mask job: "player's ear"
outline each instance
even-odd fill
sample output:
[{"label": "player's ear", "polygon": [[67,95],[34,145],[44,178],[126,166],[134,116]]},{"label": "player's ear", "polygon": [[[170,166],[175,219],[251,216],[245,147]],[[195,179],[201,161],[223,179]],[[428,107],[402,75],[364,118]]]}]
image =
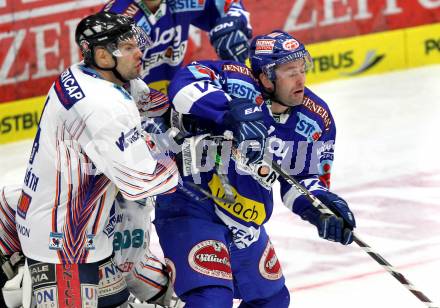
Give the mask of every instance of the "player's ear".
[{"label": "player's ear", "polygon": [[111,67],[115,64],[113,64],[113,59],[108,51],[104,48],[100,47],[96,47],[94,51],[95,60],[99,67],[108,68],[106,67]]},{"label": "player's ear", "polygon": [[262,72],[259,76],[259,79],[263,87],[269,92],[273,92],[274,90],[274,85],[272,81],[268,78],[266,74]]}]

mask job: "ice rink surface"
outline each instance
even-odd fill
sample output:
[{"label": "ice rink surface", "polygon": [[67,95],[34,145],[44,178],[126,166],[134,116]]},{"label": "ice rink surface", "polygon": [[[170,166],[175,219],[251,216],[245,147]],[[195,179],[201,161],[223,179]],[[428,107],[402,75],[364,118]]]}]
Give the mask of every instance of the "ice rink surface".
[{"label": "ice rink surface", "polygon": [[[347,80],[341,80],[310,87],[329,104],[336,122],[337,130],[335,161],[333,166],[332,189],[347,200],[356,217],[358,226],[357,235],[371,246],[433,301],[440,302],[440,141],[436,132],[440,123],[440,65]],[[291,307],[304,308],[421,308],[425,306],[363,251],[354,244],[347,247],[319,239],[315,228],[289,212],[281,203],[280,198],[276,195],[277,200],[274,214],[267,226],[283,269],[291,295]],[[31,141],[25,141],[0,146],[0,185],[21,183],[31,146]],[[153,239],[154,250],[159,251],[157,239]]]}]

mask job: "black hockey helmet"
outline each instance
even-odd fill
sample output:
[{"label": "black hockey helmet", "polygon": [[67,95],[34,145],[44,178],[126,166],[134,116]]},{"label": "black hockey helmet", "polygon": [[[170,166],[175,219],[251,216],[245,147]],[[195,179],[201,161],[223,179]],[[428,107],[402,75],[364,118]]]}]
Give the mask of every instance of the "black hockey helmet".
[{"label": "black hockey helmet", "polygon": [[105,48],[115,57],[121,56],[118,47],[119,43],[129,39],[135,38],[139,48],[142,49],[148,48],[152,44],[151,40],[146,32],[135,24],[133,18],[108,12],[100,12],[86,17],[79,22],[75,32],[75,40],[79,47],[83,55],[85,63],[96,65],[94,58],[94,47],[101,46]]}]

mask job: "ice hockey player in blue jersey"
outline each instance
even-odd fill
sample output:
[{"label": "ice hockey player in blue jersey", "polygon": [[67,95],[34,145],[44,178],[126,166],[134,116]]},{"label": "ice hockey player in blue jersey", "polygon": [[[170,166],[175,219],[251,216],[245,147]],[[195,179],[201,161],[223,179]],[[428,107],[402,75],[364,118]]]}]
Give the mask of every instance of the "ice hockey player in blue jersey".
[{"label": "ice hockey player in blue jersey", "polygon": [[[316,226],[320,237],[346,245],[352,243],[352,232],[355,227],[355,219],[346,202],[328,189],[336,133],[334,120],[326,103],[305,86],[305,73],[312,63],[310,56],[303,44],[287,33],[276,31],[267,35],[257,36],[251,43],[251,70],[240,63],[229,61],[208,61],[194,62],[178,72],[170,85],[169,94],[176,112],[170,122],[187,137],[183,144],[181,174],[183,181],[195,183],[218,198],[209,200],[197,189],[178,189],[175,194],[157,197],[155,225],[177,295],[186,302],[186,307],[232,307],[232,298],[243,299],[239,307],[289,307],[290,297],[277,257],[263,224],[270,218],[273,209],[272,186],[278,175],[264,162],[269,155],[293,175],[328,207],[334,211],[335,215],[322,215],[284,180],[279,178],[283,203],[303,219]],[[200,148],[204,137],[221,134],[226,130],[231,131],[235,138],[234,147],[241,149],[242,155],[232,155],[230,162],[222,155],[222,165],[227,165],[227,172],[220,172],[222,168],[211,168],[194,175],[195,170],[202,170],[202,164],[194,165],[203,149],[208,155],[204,162],[209,161],[209,142]],[[226,173],[234,199],[231,203],[223,202],[228,190],[221,179]],[[266,143],[263,162],[263,149],[258,147]],[[249,151],[242,145],[247,143]]]},{"label": "ice hockey player in blue jersey", "polygon": [[190,25],[196,26],[204,31],[209,31],[210,39],[213,46],[220,58],[226,60],[230,59],[242,62],[248,57],[249,45],[248,41],[252,35],[248,12],[244,10],[240,0],[111,0],[104,6],[103,10],[125,15],[134,18],[137,24],[145,30],[153,40],[153,46],[146,51],[143,56],[143,69],[142,76],[145,82],[152,88],[166,93],[169,82],[181,65],[187,50]]}]

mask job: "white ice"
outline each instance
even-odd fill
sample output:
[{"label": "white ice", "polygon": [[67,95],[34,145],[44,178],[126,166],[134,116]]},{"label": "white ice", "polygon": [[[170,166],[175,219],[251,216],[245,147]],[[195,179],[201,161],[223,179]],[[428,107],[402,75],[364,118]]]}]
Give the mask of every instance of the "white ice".
[{"label": "white ice", "polygon": [[[333,82],[310,86],[316,93],[328,102],[337,124],[336,152],[332,178],[332,189],[346,199],[356,216],[358,226],[356,234],[378,252],[420,290],[433,301],[440,303],[440,170],[439,162],[440,152],[439,138],[435,132],[440,121],[440,65]],[[421,308],[426,306],[413,295],[355,244],[347,247],[319,239],[315,228],[287,211],[282,205],[278,195],[276,208],[267,228],[282,264],[287,286],[291,292],[291,307],[304,308],[384,308]],[[0,185],[21,183],[31,146],[30,140],[0,146]],[[157,239],[153,239],[153,247],[158,252]]]}]

